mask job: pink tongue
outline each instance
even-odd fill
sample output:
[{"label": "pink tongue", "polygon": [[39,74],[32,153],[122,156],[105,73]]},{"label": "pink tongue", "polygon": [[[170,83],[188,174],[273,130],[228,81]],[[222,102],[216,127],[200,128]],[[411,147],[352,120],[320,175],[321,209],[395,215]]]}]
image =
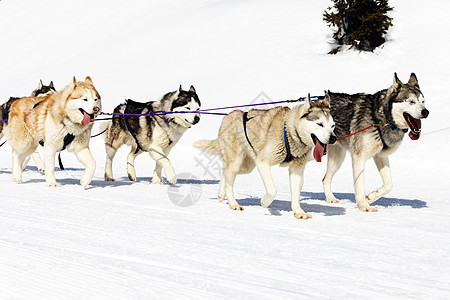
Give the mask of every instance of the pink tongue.
[{"label": "pink tongue", "polygon": [[85,112],[83,112],[84,116],[82,122],[81,120],[81,125],[84,126],[90,123],[91,121],[91,117]]},{"label": "pink tongue", "polygon": [[318,141],[320,140],[316,140],[316,143],[313,151],[313,155],[314,159],[318,162],[321,162],[321,159],[324,153],[324,146]]},{"label": "pink tongue", "polygon": [[418,140],[420,137],[420,132],[416,133],[414,133],[410,131],[409,133],[409,137],[413,140]]}]

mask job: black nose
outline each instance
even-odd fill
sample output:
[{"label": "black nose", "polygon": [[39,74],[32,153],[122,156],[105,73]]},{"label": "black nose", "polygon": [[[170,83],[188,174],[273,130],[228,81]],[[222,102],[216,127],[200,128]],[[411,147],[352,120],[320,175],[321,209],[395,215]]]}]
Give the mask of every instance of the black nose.
[{"label": "black nose", "polygon": [[199,116],[195,116],[194,119],[194,124],[193,122],[194,125],[198,123],[200,121],[200,117]]},{"label": "black nose", "polygon": [[331,135],[329,140],[329,144],[334,144],[335,143],[337,139],[336,136],[332,135]]},{"label": "black nose", "polygon": [[422,114],[423,118],[427,118],[429,114],[429,111],[427,109],[423,109],[422,112]]}]

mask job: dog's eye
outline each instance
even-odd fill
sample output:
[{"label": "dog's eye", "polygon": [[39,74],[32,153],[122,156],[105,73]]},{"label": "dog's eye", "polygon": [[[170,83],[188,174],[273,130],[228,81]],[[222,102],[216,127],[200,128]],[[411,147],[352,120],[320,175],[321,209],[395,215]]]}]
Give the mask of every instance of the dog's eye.
[{"label": "dog's eye", "polygon": [[86,98],[84,98],[83,101],[87,102],[89,100]]},{"label": "dog's eye", "polygon": [[323,127],[324,127],[323,123],[317,123],[318,126]]}]

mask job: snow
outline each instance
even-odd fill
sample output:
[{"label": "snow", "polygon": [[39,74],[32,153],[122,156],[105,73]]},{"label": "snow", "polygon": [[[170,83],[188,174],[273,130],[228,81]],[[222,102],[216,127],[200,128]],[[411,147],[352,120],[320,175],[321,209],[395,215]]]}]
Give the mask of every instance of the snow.
[{"label": "snow", "polygon": [[[68,84],[75,74],[79,80],[90,75],[102,97],[104,111],[110,111],[126,98],[144,101],[155,100],[182,84],[185,88],[194,85],[205,108],[298,98],[307,94],[320,95],[324,90],[373,93],[390,86],[395,71],[404,82],[415,72],[431,113],[423,123],[422,137],[417,141],[406,139],[390,160],[395,189],[376,203],[378,213],[362,213],[357,207],[354,199],[349,156],[335,178],[333,188],[341,204],[327,204],[320,184],[327,163],[310,162],[306,168],[301,207],[314,217],[310,220],[295,220],[290,207],[287,168],[272,167],[278,193],[275,201],[267,210],[258,204],[265,190],[257,172],[237,177],[234,193],[244,212],[232,211],[217,199],[220,162],[192,148],[193,141],[216,137],[221,117],[204,115],[199,124],[188,131],[169,156],[179,177],[180,188],[150,184],[154,163],[146,154],[136,159],[137,182],[127,181],[125,158],[129,150],[122,147],[114,161],[115,182],[104,182],[103,177],[105,155],[102,137],[91,139],[91,149],[97,162],[97,169],[90,187],[84,190],[79,184],[83,168],[71,152],[62,152],[62,158],[67,170],[55,172],[61,188],[46,188],[44,178],[31,161],[23,175],[24,184],[12,183],[9,145],[0,148],[0,181],[2,189],[0,204],[0,289],[2,298],[50,299],[223,298],[243,298],[448,299],[450,292],[450,236],[449,157],[444,155],[450,145],[445,86],[450,81],[447,31],[450,26],[450,2],[436,0],[430,5],[423,5],[422,1],[392,1],[394,23],[385,46],[373,53],[347,52],[329,56],[331,31],[322,20],[322,14],[331,1],[240,1],[206,0],[182,1],[67,1],[0,1],[0,34],[2,41],[0,60],[0,97],[5,101],[11,96],[28,95],[42,78],[46,84],[52,79],[59,90]],[[373,162],[368,161],[366,171],[366,193],[382,184]],[[173,202],[186,195],[192,206],[177,206]]]}]

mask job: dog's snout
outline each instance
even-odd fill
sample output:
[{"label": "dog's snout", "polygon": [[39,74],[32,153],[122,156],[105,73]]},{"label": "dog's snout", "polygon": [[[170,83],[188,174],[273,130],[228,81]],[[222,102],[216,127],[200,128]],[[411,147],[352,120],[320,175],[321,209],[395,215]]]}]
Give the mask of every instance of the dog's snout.
[{"label": "dog's snout", "polygon": [[199,116],[195,116],[194,119],[194,124],[193,122],[194,125],[198,123],[200,121],[200,117]]},{"label": "dog's snout", "polygon": [[429,111],[427,109],[423,109],[421,113],[422,113],[423,118],[427,118],[429,114]]},{"label": "dog's snout", "polygon": [[335,135],[331,135],[329,139],[329,144],[334,144],[337,140],[336,136]]},{"label": "dog's snout", "polygon": [[96,106],[94,107],[93,108],[93,113],[96,114],[98,113],[100,109],[98,109],[100,108]]}]

